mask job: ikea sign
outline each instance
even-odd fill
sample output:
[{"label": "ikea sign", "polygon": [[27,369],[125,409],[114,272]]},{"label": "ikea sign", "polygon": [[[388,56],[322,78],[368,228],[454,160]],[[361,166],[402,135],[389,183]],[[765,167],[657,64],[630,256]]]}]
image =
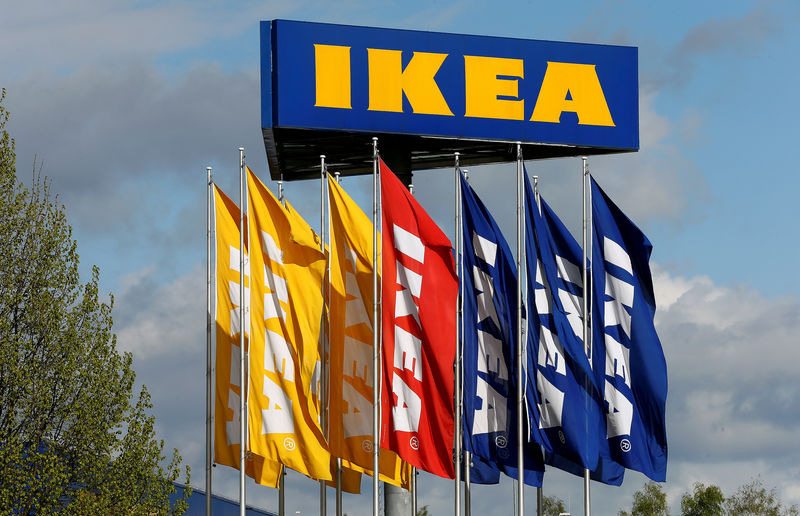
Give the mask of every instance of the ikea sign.
[{"label": "ikea sign", "polygon": [[598,45],[466,35],[277,20],[262,23],[262,127],[266,130],[291,128],[356,133],[409,135],[449,139],[590,147],[621,151],[638,150],[638,59],[636,47]]}]

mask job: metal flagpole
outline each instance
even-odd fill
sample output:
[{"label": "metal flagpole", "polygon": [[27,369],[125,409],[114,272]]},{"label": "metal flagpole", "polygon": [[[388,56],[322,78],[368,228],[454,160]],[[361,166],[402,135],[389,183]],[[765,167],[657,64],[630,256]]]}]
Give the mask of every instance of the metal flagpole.
[{"label": "metal flagpole", "polygon": [[[336,516],[342,516],[342,465],[342,458],[336,457],[336,483],[335,506]],[[330,304],[331,294],[331,282],[330,278],[331,262],[331,255],[329,251],[327,263],[327,275],[328,279],[327,286],[327,298]],[[332,252],[331,240],[332,236],[330,212],[328,212],[327,241],[329,248]],[[330,344],[331,340],[330,333],[332,327],[328,324],[327,342]],[[339,184],[339,172],[335,172],[335,180]],[[327,184],[327,175],[325,179]],[[329,203],[328,208],[330,210]],[[329,202],[329,194],[328,201]]]},{"label": "metal flagpole", "polygon": [[517,427],[518,481],[517,490],[518,512],[519,516],[524,516],[524,469],[523,446],[523,419],[524,409],[522,363],[522,336],[523,332],[522,321],[522,258],[523,224],[522,176],[523,172],[521,143],[517,142],[517,274],[518,278],[517,287],[517,358],[516,362],[517,374]]},{"label": "metal flagpole", "polygon": [[244,274],[245,270],[244,223],[244,212],[246,208],[245,187],[245,165],[244,148],[239,146],[240,188],[240,239],[239,266],[240,270],[239,295],[240,362],[240,442],[239,473],[240,487],[239,491],[240,499],[240,516],[245,516],[246,510],[245,460],[246,456],[246,406],[245,401],[247,390],[245,346],[245,289]]},{"label": "metal flagpole", "polygon": [[[586,356],[590,356],[588,321],[588,299],[589,291],[588,284],[587,241],[588,237],[587,210],[587,180],[588,172],[587,157],[582,157],[582,212],[583,224],[582,222],[583,236],[582,246],[583,252],[583,265],[582,269],[583,275],[582,279],[583,285],[583,304],[582,308],[583,318],[583,338]],[[588,468],[584,468],[584,512],[585,516],[590,516],[590,472]],[[586,423],[588,427],[588,419]]]},{"label": "metal flagpole", "polygon": [[[323,435],[328,439],[327,402],[327,384],[326,363],[327,341],[328,336],[327,329],[327,319],[323,313],[321,338],[319,343],[320,363],[320,381],[318,393],[322,431]],[[326,174],[325,155],[320,155],[320,176],[321,180],[320,187],[320,247],[322,252],[325,252],[326,235],[325,218],[325,197],[327,181]],[[320,479],[320,516],[325,516],[327,513],[327,504],[326,481]],[[323,312],[328,303],[327,288],[323,287]]]},{"label": "metal flagpole", "polygon": [[[461,516],[461,468],[462,450],[461,445],[462,441],[461,426],[461,364],[462,356],[461,335],[457,330],[456,335],[456,354],[454,379],[455,379],[454,393],[455,397],[454,404],[455,414],[454,451],[455,486],[455,495],[454,512],[455,516]],[[455,235],[454,235],[456,259],[456,269],[461,275],[461,237],[460,233],[461,225],[461,208],[459,159],[461,154],[455,151],[454,156],[455,164],[454,168],[455,188]],[[457,320],[461,321],[462,313],[463,292],[459,292],[459,298],[457,304]]]},{"label": "metal flagpole", "polygon": [[[413,466],[411,468],[410,486],[411,504],[411,512],[412,516],[416,516],[417,510],[417,483],[416,485],[417,468]],[[414,186],[412,182],[408,186],[409,193],[413,196],[414,194]]]},{"label": "metal flagpole", "polygon": [[336,516],[342,516],[342,486],[341,488],[342,480],[342,465],[341,458],[336,457],[336,491],[335,504]]},{"label": "metal flagpole", "polygon": [[[281,466],[281,471],[279,481],[279,516],[285,516],[285,482],[286,470],[285,466]],[[284,198],[283,189],[283,175],[281,172],[280,177],[278,182],[279,196],[279,202],[283,203]]]},{"label": "metal flagpole", "polygon": [[[458,246],[459,265],[457,270],[459,277],[459,295],[460,301],[458,305],[459,313],[459,332],[461,337],[460,341],[459,368],[460,379],[459,386],[459,392],[460,416],[463,423],[463,340],[464,332],[463,309],[464,292],[463,275],[463,250],[464,246],[463,241],[463,220],[461,210],[461,193],[459,184],[458,195],[459,195],[457,235],[459,235]],[[464,512],[465,516],[471,516],[471,454],[467,451],[463,449],[464,477]],[[468,170],[464,169],[462,171],[466,180],[468,181]],[[463,424],[458,425],[463,433]],[[463,434],[461,441],[463,446]]]},{"label": "metal flagpole", "polygon": [[380,370],[380,345],[378,327],[379,329],[378,268],[378,174],[378,138],[373,136],[373,265],[373,401],[373,516],[379,516],[379,438],[380,432],[379,391],[381,379]]},{"label": "metal flagpole", "polygon": [[418,475],[417,468],[412,466],[411,471],[410,485],[411,493],[411,510],[412,516],[416,516],[417,512],[417,473]]},{"label": "metal flagpole", "polygon": [[212,328],[212,293],[211,289],[212,283],[211,258],[212,190],[212,167],[206,166],[207,178],[207,270],[207,336],[206,392],[206,445],[205,482],[206,496],[205,503],[207,516],[211,516],[212,468],[212,363],[212,338],[211,334]]},{"label": "metal flagpole", "polygon": [[[537,491],[537,516],[543,516],[543,488],[538,486]],[[534,198],[539,212],[541,215],[541,206],[539,194],[538,183],[538,176],[533,176],[534,190]],[[534,315],[529,315],[530,317]]]},{"label": "metal flagpole", "polygon": [[285,478],[286,474],[285,467],[282,466],[279,481],[279,516],[285,516],[285,498],[284,494],[285,490]]}]

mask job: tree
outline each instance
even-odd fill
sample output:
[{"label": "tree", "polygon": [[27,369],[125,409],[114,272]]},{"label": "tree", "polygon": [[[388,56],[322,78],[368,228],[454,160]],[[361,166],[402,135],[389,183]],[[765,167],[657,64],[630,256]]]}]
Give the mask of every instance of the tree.
[{"label": "tree", "polygon": [[681,516],[725,516],[725,498],[720,488],[714,485],[705,486],[704,484],[698,482],[694,484],[693,493],[683,493],[681,500]]},{"label": "tree", "polygon": [[729,514],[734,514],[738,516],[796,516],[799,514],[798,507],[794,505],[788,507],[784,507],[774,488],[768,491],[759,477],[743,485],[737,490],[735,494],[728,498],[725,504]]},{"label": "tree", "polygon": [[566,512],[563,500],[559,499],[558,497],[552,496],[544,496],[542,500],[543,500],[542,514],[545,516],[557,516],[561,513]]},{"label": "tree", "polygon": [[639,490],[634,493],[632,509],[630,513],[623,510],[619,511],[619,516],[669,516],[669,510],[666,500],[666,496],[661,485],[651,481],[647,483]]},{"label": "tree", "polygon": [[[77,246],[63,208],[51,194],[48,182],[35,167],[31,186],[27,188],[17,180],[14,143],[6,129],[8,114],[2,104],[5,93],[0,94],[0,513],[40,514],[58,511],[68,514],[164,514],[170,511],[168,498],[180,473],[180,457],[175,449],[165,466],[164,443],[155,439],[150,397],[145,387],[133,398],[134,374],[131,354],[118,352],[112,329],[113,296],[106,303],[99,298],[99,268],[94,267],[89,281],[83,285],[79,279]],[[185,500],[173,512],[183,513]]]}]

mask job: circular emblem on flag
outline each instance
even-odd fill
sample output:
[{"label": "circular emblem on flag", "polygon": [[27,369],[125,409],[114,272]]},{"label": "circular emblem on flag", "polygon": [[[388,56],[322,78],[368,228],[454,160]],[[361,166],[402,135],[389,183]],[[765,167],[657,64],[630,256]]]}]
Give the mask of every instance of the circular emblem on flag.
[{"label": "circular emblem on flag", "polygon": [[626,453],[630,451],[632,447],[631,442],[627,439],[622,439],[620,443],[621,450]]},{"label": "circular emblem on flag", "polygon": [[372,441],[368,439],[366,439],[362,441],[361,446],[363,451],[367,453],[371,453],[373,448],[372,445]]},{"label": "circular emblem on flag", "polygon": [[564,444],[565,444],[566,439],[564,434],[562,430],[559,430],[558,432],[558,436],[561,443]]},{"label": "circular emblem on flag", "polygon": [[506,449],[502,448],[498,450],[498,456],[502,459],[507,459],[509,456],[509,451]]},{"label": "circular emblem on flag", "polygon": [[295,441],[291,438],[287,437],[284,441],[284,446],[288,451],[292,451],[294,450],[296,446]]},{"label": "circular emblem on flag", "polygon": [[506,436],[501,435],[497,435],[495,439],[496,445],[500,448],[504,448],[507,446],[508,442]]},{"label": "circular emblem on flag", "polygon": [[412,449],[417,450],[419,449],[419,441],[417,437],[418,436],[412,436],[410,439],[409,443]]}]

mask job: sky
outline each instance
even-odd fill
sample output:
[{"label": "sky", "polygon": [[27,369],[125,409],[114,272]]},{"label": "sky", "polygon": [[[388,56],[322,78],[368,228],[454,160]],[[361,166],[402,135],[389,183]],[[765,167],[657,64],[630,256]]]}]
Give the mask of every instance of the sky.
[{"label": "sky", "polygon": [[[204,486],[206,166],[212,166],[216,183],[233,196],[238,188],[238,147],[245,147],[248,164],[271,188],[260,126],[259,21],[278,18],[496,36],[637,46],[639,50],[640,152],[588,159],[596,180],[654,243],[652,266],[658,307],[655,320],[668,364],[667,434],[670,454],[665,489],[674,514],[678,514],[680,495],[696,482],[718,484],[726,494],[758,476],[787,502],[800,504],[800,349],[800,276],[796,272],[798,243],[794,209],[800,180],[795,167],[798,68],[800,5],[791,1],[664,2],[606,1],[533,2],[425,1],[196,1],[3,0],[0,21],[0,87],[5,87],[20,180],[30,182],[34,168],[49,177],[74,229],[85,279],[92,265],[100,266],[103,292],[114,295],[114,320],[120,348],[133,354],[137,380],[152,392],[158,436],[180,451],[197,487]],[[541,192],[576,236],[580,228],[580,159],[527,162],[528,171],[540,177]],[[513,236],[514,164],[470,167],[471,183],[509,236]],[[415,195],[448,234],[453,233],[452,194],[452,170],[415,172]],[[644,475],[629,471],[621,489],[592,484],[593,513],[614,515],[646,481]],[[437,515],[452,513],[453,482],[422,474],[419,501]],[[474,488],[474,510],[488,514],[512,514],[512,483],[505,481],[498,486]],[[288,475],[287,513],[318,514],[316,484],[296,474]],[[319,226],[319,182],[297,182],[286,185],[286,196],[312,225]],[[579,478],[548,470],[544,491],[568,501],[574,514],[581,513],[582,486]],[[214,469],[215,492],[236,498],[238,472],[221,466]],[[277,511],[277,491],[250,484],[248,502]],[[365,479],[362,496],[344,496],[346,513],[369,513],[371,486]],[[346,178],[342,184],[364,207],[369,204],[370,179]],[[526,512],[535,513],[535,490],[526,490]]]}]

